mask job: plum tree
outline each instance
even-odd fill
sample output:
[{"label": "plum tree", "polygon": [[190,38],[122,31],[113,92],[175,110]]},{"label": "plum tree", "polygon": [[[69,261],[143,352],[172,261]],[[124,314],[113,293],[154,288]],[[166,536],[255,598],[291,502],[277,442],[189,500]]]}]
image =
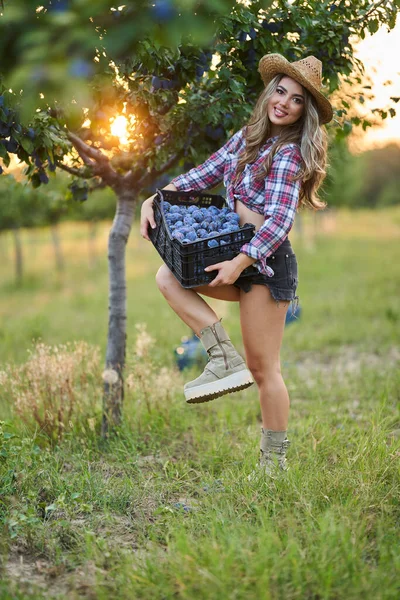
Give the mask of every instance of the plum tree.
[{"label": "plum tree", "polygon": [[[116,194],[116,212],[109,239],[110,307],[104,397],[103,433],[107,432],[109,422],[120,422],[123,396],[123,372],[125,361],[126,326],[125,248],[141,190],[151,188],[160,177],[189,163],[198,163],[222,144],[228,136],[242,126],[263,86],[256,68],[257,62],[267,52],[279,52],[292,61],[309,54],[320,57],[324,64],[325,90],[329,94],[338,88],[340,76],[350,82],[360,79],[362,66],[354,55],[351,36],[374,32],[379,24],[394,28],[399,1],[354,2],[305,0],[266,2],[255,0],[246,3],[187,0],[183,2],[162,1],[151,4],[144,0],[116,7],[109,0],[49,3],[15,0],[7,2],[1,17],[0,52],[9,59],[1,64],[4,78],[0,88],[0,156],[6,171],[12,153],[27,165],[26,174],[35,186],[43,185],[54,168],[64,170],[86,185],[71,185],[71,192],[82,200],[98,187],[110,187]],[[334,127],[338,132],[348,130],[346,97],[338,101]],[[117,115],[125,119],[126,135],[119,137],[109,129]],[[32,52],[32,40],[40,39],[42,43]]]}]

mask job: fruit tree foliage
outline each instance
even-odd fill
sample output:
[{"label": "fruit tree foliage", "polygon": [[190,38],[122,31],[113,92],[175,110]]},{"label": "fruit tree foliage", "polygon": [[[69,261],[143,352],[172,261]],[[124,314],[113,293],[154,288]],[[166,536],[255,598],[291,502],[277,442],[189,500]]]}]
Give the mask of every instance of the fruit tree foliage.
[{"label": "fruit tree foliage", "polygon": [[[257,70],[258,61],[266,53],[279,52],[292,61],[311,53],[323,61],[325,93],[337,91],[340,79],[350,83],[361,80],[363,66],[354,58],[354,37],[375,32],[381,24],[391,29],[395,24],[399,1],[369,2],[362,0],[249,2],[245,3],[172,1],[131,2],[119,7],[105,1],[91,2],[84,0],[37,2],[6,2],[0,22],[0,51],[11,59],[2,65],[3,78],[0,90],[0,155],[6,168],[12,153],[27,164],[27,175],[35,186],[46,183],[50,172],[58,166],[77,176],[72,191],[77,199],[85,200],[90,187],[109,184],[116,191],[122,180],[138,191],[179,162],[182,170],[199,161],[223,143],[229,135],[244,123],[263,85]],[[125,145],[110,133],[110,120],[122,113],[129,120],[128,141]],[[336,106],[336,119],[332,126],[345,134],[351,130],[352,119],[345,120],[350,103],[343,97]]]}]

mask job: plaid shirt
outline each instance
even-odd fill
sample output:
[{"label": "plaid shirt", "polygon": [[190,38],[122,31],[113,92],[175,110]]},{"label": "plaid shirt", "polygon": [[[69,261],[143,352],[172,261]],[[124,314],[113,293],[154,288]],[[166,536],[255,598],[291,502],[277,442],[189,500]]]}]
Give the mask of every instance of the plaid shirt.
[{"label": "plaid shirt", "polygon": [[301,161],[300,148],[295,144],[287,144],[275,153],[269,173],[265,179],[256,180],[255,173],[270,152],[273,143],[278,137],[270,138],[262,147],[255,162],[246,166],[238,181],[233,183],[238,157],[246,146],[242,129],[230,138],[227,143],[202,164],[175,178],[172,182],[179,191],[199,191],[213,188],[223,180],[226,190],[226,201],[231,209],[235,211],[235,199],[239,200],[251,210],[265,216],[264,223],[251,240],[241,248],[241,252],[255,259],[254,265],[260,272],[272,277],[275,272],[266,264],[266,260],[278,248],[287,237],[293,224],[299,197],[301,181],[292,179],[299,173]]}]

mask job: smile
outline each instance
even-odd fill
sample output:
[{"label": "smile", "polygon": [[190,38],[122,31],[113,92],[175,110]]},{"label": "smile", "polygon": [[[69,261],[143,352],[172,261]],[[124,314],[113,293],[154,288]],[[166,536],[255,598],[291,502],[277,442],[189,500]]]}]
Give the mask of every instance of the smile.
[{"label": "smile", "polygon": [[275,107],[274,106],[274,111],[275,115],[279,118],[284,117],[288,115],[288,113],[286,113]]}]

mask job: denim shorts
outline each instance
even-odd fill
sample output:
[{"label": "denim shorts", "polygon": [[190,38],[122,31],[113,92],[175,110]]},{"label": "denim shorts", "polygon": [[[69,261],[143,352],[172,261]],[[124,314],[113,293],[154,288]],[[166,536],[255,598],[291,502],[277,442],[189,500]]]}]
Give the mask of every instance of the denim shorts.
[{"label": "denim shorts", "polygon": [[252,285],[264,285],[268,287],[272,296],[277,302],[282,301],[296,301],[292,304],[298,304],[298,297],[296,293],[298,282],[298,270],[296,257],[289,240],[287,238],[266,261],[267,265],[271,267],[274,272],[272,277],[260,273],[254,267],[254,274],[239,277],[233,285],[247,293],[251,290]]}]

